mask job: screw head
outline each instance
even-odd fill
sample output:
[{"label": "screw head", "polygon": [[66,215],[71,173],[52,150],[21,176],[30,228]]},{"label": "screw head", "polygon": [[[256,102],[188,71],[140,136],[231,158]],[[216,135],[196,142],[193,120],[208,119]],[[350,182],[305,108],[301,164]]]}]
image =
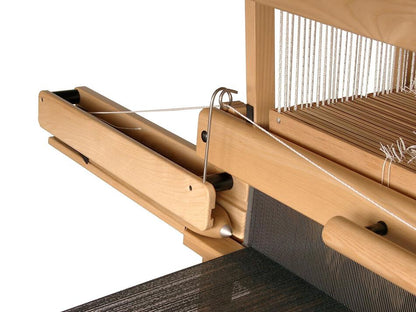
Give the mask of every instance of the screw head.
[{"label": "screw head", "polygon": [[201,133],[201,137],[202,141],[206,143],[207,141],[208,134],[207,131],[203,130]]}]

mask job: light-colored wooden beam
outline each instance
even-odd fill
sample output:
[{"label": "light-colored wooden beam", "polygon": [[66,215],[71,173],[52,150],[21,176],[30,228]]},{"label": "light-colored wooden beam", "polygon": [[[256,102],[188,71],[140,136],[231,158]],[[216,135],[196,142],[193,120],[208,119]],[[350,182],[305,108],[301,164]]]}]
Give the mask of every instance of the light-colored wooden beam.
[{"label": "light-colored wooden beam", "polygon": [[254,120],[261,125],[267,127],[269,110],[275,108],[275,34],[274,9],[255,2],[251,0],[246,0],[246,58],[247,102],[254,107]]},{"label": "light-colored wooden beam", "polygon": [[[369,151],[320,129],[311,124],[303,122],[287,114],[278,113],[277,111],[270,111],[270,130],[286,139],[321,155],[335,162],[362,174],[378,182],[381,181],[381,178],[384,159],[377,155]],[[398,191],[411,197],[416,198],[416,182],[415,173],[399,164],[394,163],[390,165],[389,186]]]},{"label": "light-colored wooden beam", "polygon": [[[412,251],[416,251],[416,201],[335,163],[296,145],[286,142],[291,146],[317,164],[351,186],[389,211],[384,211],[332,178],[265,134],[244,121],[215,109],[212,119],[210,150],[209,158],[211,163],[310,218],[323,225],[334,216],[343,216],[362,226],[366,226],[377,222],[381,220],[387,223],[390,229],[387,238]],[[200,115],[198,130],[203,131],[207,125],[208,110],[203,110]],[[205,143],[201,139],[197,143],[197,154],[203,155]],[[399,221],[396,217],[408,222],[413,228]]]},{"label": "light-colored wooden beam", "polygon": [[259,4],[282,10],[314,20],[374,39],[378,40],[411,50],[416,52],[416,33],[414,30],[416,27],[416,3],[412,0],[306,0],[254,0]]}]

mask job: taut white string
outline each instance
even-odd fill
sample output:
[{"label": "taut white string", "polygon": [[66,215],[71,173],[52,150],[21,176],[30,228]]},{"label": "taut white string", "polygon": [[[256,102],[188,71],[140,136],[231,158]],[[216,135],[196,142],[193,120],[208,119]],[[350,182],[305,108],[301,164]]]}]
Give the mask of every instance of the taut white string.
[{"label": "taut white string", "polygon": [[114,111],[107,111],[89,112],[90,114],[97,115],[118,114],[133,114],[140,113],[161,112],[167,112],[178,111],[193,110],[209,108],[209,106],[195,106],[191,107],[187,107],[167,108],[156,109],[138,110],[134,110]]}]

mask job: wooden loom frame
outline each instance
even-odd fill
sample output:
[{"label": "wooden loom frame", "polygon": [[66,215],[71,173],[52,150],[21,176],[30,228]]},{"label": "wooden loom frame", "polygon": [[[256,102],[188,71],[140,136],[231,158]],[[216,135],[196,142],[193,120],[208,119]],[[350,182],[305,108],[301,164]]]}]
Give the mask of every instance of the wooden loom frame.
[{"label": "wooden loom frame", "polygon": [[[93,152],[71,133],[71,127],[61,127],[60,122],[86,120],[80,127],[93,127],[104,135],[114,136],[114,141],[122,140],[119,150],[126,148],[139,152],[135,142],[118,134],[116,130],[81,112],[50,92],[40,93],[40,124],[55,136],[49,140],[50,144],[152,212],[184,234],[184,243],[203,256],[205,261],[244,247],[240,243],[243,238],[246,209],[249,195],[248,184],[254,187],[323,225],[327,224],[324,239],[329,245],[416,295],[416,247],[415,232],[387,213],[360,197],[261,133],[250,125],[229,113],[214,111],[212,122],[212,133],[209,158],[212,172],[226,171],[238,180],[236,188],[213,199],[213,189],[206,190],[207,200],[221,203],[230,216],[238,233],[234,238],[218,239],[203,236],[203,232],[211,227],[204,218],[198,223],[200,234],[191,231],[193,219],[182,218],[151,198],[140,193],[134,179],[129,181],[129,173],[110,166],[120,154],[99,153],[93,157],[88,154]],[[416,25],[416,6],[409,1],[369,0],[365,1],[321,0],[300,1],[266,0],[245,0],[246,10],[247,98],[248,103],[254,108],[254,121],[268,129],[269,118],[273,118],[275,90],[274,27],[274,10],[277,8],[363,35],[405,48],[416,50],[416,34],[412,31]],[[409,223],[416,224],[416,201],[320,156],[288,142],[292,146],[321,166],[328,170]],[[174,161],[191,172],[190,179],[199,185],[195,177],[201,170],[203,153],[206,145],[200,137],[195,148],[177,137],[139,117],[125,116],[118,125],[141,125],[152,130],[142,140],[144,147],[160,153],[172,155],[169,161],[163,160],[163,164]],[[367,243],[380,242],[380,246],[367,253],[355,253],[354,248],[365,248],[349,240],[344,241],[336,228],[360,234],[364,227],[380,220],[384,221],[390,226],[386,239],[372,236]],[[82,100],[98,103],[112,110],[123,108],[86,88],[78,88]],[[199,115],[198,134],[205,130],[209,112],[205,110]],[[387,258],[402,269],[397,272],[391,267],[382,266]],[[170,164],[169,169],[182,171],[174,164]],[[85,163],[81,153],[89,158],[89,164]],[[382,248],[384,259],[376,255]],[[103,151],[108,143],[101,141]],[[207,210],[213,209],[212,202]],[[56,103],[55,110],[50,110]]]}]

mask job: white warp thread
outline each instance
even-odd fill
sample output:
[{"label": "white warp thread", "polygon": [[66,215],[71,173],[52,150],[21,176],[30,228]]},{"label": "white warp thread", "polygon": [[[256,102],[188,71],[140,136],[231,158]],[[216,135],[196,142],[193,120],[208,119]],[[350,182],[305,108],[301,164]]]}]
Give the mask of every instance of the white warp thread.
[{"label": "white warp thread", "polygon": [[[387,186],[390,186],[390,182],[391,168],[392,163],[398,163],[407,162],[408,164],[413,163],[416,159],[416,145],[412,145],[407,147],[403,139],[399,138],[394,144],[389,145],[385,145],[380,142],[380,149],[385,155],[385,159],[383,163],[382,169],[381,182],[383,185],[384,181],[384,174],[387,161],[389,161],[389,165],[387,173],[388,173],[387,178]],[[416,130],[412,133],[416,134]]]}]

